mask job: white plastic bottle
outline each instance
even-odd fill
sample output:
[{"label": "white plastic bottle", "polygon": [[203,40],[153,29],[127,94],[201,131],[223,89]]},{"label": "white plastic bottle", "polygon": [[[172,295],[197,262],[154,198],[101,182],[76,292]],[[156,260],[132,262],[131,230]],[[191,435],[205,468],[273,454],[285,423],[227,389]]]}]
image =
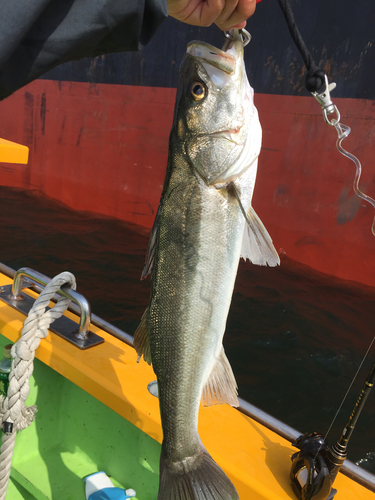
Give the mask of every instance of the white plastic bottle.
[{"label": "white plastic bottle", "polygon": [[3,357],[0,361],[0,396],[6,397],[9,385],[9,376],[11,369],[11,365],[12,361],[11,352],[12,344],[9,344],[4,347]]},{"label": "white plastic bottle", "polygon": [[109,477],[102,471],[90,475],[84,478],[86,485],[85,491],[87,500],[126,500],[132,498],[136,496],[135,490],[131,489],[126,490],[119,488],[115,487]]}]

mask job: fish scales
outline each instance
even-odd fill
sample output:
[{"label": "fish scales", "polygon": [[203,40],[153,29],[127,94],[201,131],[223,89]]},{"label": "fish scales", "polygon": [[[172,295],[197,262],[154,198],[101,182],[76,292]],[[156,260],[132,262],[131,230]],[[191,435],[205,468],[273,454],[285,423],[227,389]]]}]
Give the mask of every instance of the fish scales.
[{"label": "fish scales", "polygon": [[201,398],[205,404],[228,403],[236,406],[238,402],[235,379],[223,349],[222,342],[240,256],[247,257],[257,264],[277,265],[278,257],[267,232],[251,207],[261,140],[261,131],[257,113],[252,101],[253,95],[244,69],[242,36],[236,30],[223,51],[200,41],[190,43],[181,68],[174,121],[170,137],[168,167],[163,191],[150,241],[144,276],[153,271],[150,302],[135,335],[135,346],[139,355],[152,362],[158,381],[159,399],[163,433],[158,500],[238,500],[238,495],[232,483],[207,452],[198,435],[198,415]]},{"label": "fish scales", "polygon": [[[182,443],[183,454],[185,445],[198,449],[200,444],[196,434],[198,410],[204,384],[214,361],[219,355],[237,267],[244,221],[236,200],[227,200],[214,188],[209,188],[193,173],[182,155],[177,155],[178,160],[174,164],[169,186],[164,195],[157,243],[158,253],[154,272],[149,313],[150,317],[149,332],[153,366],[158,379],[165,442],[174,448],[174,442]],[[192,436],[187,430],[186,421],[192,422]],[[172,373],[176,384],[166,384]],[[174,181],[181,177],[181,171],[185,171],[184,182]],[[171,453],[180,459],[179,450],[171,449]],[[231,205],[230,209],[223,210],[223,205]],[[227,231],[221,231],[224,226],[228,227]]]}]

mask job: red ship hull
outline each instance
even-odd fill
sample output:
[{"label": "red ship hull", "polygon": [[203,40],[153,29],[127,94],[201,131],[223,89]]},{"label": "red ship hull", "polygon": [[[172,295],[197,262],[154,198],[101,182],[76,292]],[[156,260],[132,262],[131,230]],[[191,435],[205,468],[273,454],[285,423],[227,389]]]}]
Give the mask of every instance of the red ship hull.
[{"label": "red ship hull", "polygon": [[[74,209],[91,211],[151,228],[161,192],[167,161],[168,137],[173,117],[175,89],[166,88],[37,80],[0,103],[4,137],[30,147],[29,165],[1,165],[1,184],[39,192],[60,201]],[[335,147],[336,130],[325,123],[318,103],[311,97],[305,97],[258,94],[255,99],[263,129],[263,143],[253,204],[270,233],[278,250],[293,259],[317,270],[341,278],[375,286],[375,238],[370,231],[374,213],[372,207],[354,195],[352,186],[355,170],[354,164],[339,154]],[[364,167],[360,188],[370,195],[375,196],[375,177],[373,167],[373,157],[375,149],[375,106],[373,100],[337,98],[335,102],[341,112],[342,120],[354,130],[343,145],[359,157]]]}]

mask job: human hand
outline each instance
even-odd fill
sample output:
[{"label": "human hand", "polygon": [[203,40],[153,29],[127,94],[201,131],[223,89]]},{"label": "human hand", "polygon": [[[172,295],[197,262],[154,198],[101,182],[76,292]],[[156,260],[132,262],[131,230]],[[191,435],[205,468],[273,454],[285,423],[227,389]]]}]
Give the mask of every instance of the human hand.
[{"label": "human hand", "polygon": [[256,0],[167,0],[168,12],[169,15],[185,23],[192,25],[206,27],[214,23],[223,31],[227,31],[232,28],[236,28],[243,29],[246,25],[246,20],[254,13],[256,5]]}]

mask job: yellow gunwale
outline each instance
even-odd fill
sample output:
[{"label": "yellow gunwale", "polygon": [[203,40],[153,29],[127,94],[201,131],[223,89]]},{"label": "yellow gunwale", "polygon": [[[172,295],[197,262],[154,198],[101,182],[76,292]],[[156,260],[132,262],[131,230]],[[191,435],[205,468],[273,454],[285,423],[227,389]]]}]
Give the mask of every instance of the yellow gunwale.
[{"label": "yellow gunwale", "polygon": [[28,163],[29,149],[27,146],[21,145],[11,141],[0,138],[0,162],[11,163],[15,163],[26,164]]},{"label": "yellow gunwale", "polygon": [[[106,405],[161,444],[162,436],[158,400],[147,391],[148,384],[156,378],[151,367],[144,362],[137,363],[137,356],[133,348],[107,333],[92,325],[91,330],[106,339],[103,344],[83,351],[73,346],[58,336],[52,333],[42,341],[36,353],[37,358]],[[291,465],[290,457],[296,451],[289,442],[235,409],[227,405],[219,405],[211,407],[201,407],[199,418],[199,432],[203,442],[213,457],[217,461],[234,483],[242,500],[270,499],[274,500],[295,499],[289,480],[289,473]],[[25,317],[0,300],[0,318],[1,334],[14,343],[19,339]],[[374,494],[340,473],[334,485],[338,491],[337,500],[374,499]],[[11,284],[13,280],[0,273],[0,286]],[[77,317],[68,311],[66,315],[77,322]],[[27,291],[31,295],[35,296],[35,292]]]}]

